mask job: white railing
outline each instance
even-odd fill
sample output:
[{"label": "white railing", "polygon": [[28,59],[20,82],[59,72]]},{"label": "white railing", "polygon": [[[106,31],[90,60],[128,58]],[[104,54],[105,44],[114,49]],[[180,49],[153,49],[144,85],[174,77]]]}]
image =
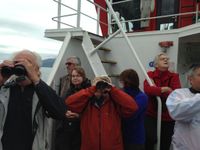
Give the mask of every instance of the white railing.
[{"label": "white railing", "polygon": [[[100,11],[103,11],[107,13],[109,12],[104,8],[97,4],[89,0],[84,0],[94,5],[97,9],[97,11],[93,13],[97,14],[96,17],[91,16],[81,11],[81,0],[76,0],[78,1],[77,5],[78,4],[76,9],[70,6],[65,4],[59,0],[54,0],[58,5],[58,14],[57,16],[52,18],[52,20],[57,22],[57,29],[60,29],[61,27],[61,25],[66,25],[68,27],[76,28],[81,27],[80,25],[81,19],[81,15],[85,16],[94,21],[96,21],[96,34],[99,34],[100,23],[104,25],[108,26],[108,24],[104,22],[100,21]],[[67,17],[71,17],[72,16],[76,16],[76,25],[71,24],[64,21],[62,21],[62,19]],[[71,10],[75,12],[76,13],[69,13],[64,15],[60,15],[62,14],[62,7],[64,7]]]},{"label": "white railing", "polygon": [[[113,32],[112,29],[113,25],[117,24],[115,23],[117,22],[113,21],[110,11],[104,8],[90,0],[77,0],[77,8],[74,8],[66,4],[60,0],[54,0],[58,5],[58,9],[57,16],[52,18],[53,21],[57,22],[57,29],[60,29],[62,24],[64,27],[77,28],[82,27],[85,31],[85,27],[83,26],[81,26],[81,16],[85,16],[86,17],[92,21],[97,22],[91,26],[94,26],[92,28],[93,30],[88,32],[96,33],[95,34],[101,35],[99,31],[100,27],[100,24],[102,24],[106,26],[108,26],[108,34],[110,34]],[[196,7],[196,11],[182,13],[174,14],[159,16],[144,18],[135,19],[129,20],[121,20],[120,18],[120,23],[123,24],[130,22],[142,21],[147,20],[157,19],[166,18],[170,18],[168,17],[174,18],[187,15],[194,15],[195,17],[195,22],[196,24],[199,20],[198,15],[199,17],[199,8],[197,3]],[[92,14],[89,14],[89,15],[83,12],[82,11],[83,8],[82,8],[86,2],[91,3],[89,4],[93,5],[93,8],[96,7],[96,11]],[[108,17],[108,23],[100,21],[100,13],[102,12],[106,12]],[[76,19],[76,24],[72,24],[70,21],[66,21],[65,18],[69,17],[73,17],[71,16],[75,17],[72,19]],[[111,4],[114,5],[118,5],[121,3],[126,3],[132,0],[126,0],[118,2],[112,3],[112,0],[110,0]],[[62,11],[66,10],[64,9],[68,9],[75,12],[73,13],[68,12],[67,14],[62,14]],[[96,27],[96,29],[93,28],[95,25]],[[125,31],[125,28],[122,29]],[[93,16],[96,15],[95,17]]]}]

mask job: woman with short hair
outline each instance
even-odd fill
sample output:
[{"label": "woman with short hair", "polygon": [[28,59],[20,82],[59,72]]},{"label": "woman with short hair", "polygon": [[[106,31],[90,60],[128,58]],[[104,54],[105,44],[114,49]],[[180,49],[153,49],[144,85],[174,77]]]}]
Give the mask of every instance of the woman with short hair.
[{"label": "woman with short hair", "polygon": [[123,91],[130,95],[130,96],[134,98],[138,106],[138,110],[129,118],[123,118],[122,121],[123,138],[124,142],[124,150],[145,150],[145,135],[144,122],[144,118],[147,107],[147,97],[139,88],[139,79],[138,75],[136,71],[132,69],[125,69],[120,75],[120,81],[123,87]]},{"label": "woman with short hair", "polygon": [[[66,119],[63,120],[61,124],[56,131],[56,150],[80,150],[81,141],[80,122],[80,117],[78,113],[75,113],[70,110],[67,110],[66,115]],[[90,81],[86,78],[85,72],[83,68],[79,66],[76,66],[72,71],[70,77],[70,87],[64,97],[64,99],[77,92],[81,90],[91,86],[91,85]]]}]

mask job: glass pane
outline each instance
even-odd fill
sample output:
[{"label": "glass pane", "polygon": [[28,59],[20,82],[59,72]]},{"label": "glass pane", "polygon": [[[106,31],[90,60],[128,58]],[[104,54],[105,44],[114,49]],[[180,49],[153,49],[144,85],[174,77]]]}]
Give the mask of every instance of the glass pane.
[{"label": "glass pane", "polygon": [[175,0],[162,0],[161,9],[161,15],[165,15],[174,14],[175,10],[174,11],[175,6],[174,8],[175,2]]}]

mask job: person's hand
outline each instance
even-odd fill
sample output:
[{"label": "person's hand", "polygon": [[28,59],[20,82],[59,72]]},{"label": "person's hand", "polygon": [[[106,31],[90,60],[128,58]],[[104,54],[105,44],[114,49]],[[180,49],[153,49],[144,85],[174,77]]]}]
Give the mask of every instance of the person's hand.
[{"label": "person's hand", "polygon": [[1,64],[0,62],[0,86],[4,84],[4,82],[10,77],[6,77],[2,76],[1,71],[2,68],[6,66],[12,68],[14,67],[14,65],[13,61],[8,60],[4,60]]},{"label": "person's hand", "polygon": [[14,64],[17,65],[23,65],[25,68],[27,72],[27,76],[33,83],[37,83],[40,79],[40,74],[39,67],[29,61],[30,60],[24,59],[19,59],[15,61],[18,62]]},{"label": "person's hand", "polygon": [[153,79],[150,78],[151,81],[154,86],[156,86],[156,85]]},{"label": "person's hand", "polygon": [[169,87],[161,87],[161,93],[170,92],[173,90]]},{"label": "person's hand", "polygon": [[65,114],[65,116],[68,118],[72,118],[70,119],[74,118],[78,118],[79,116],[79,114],[77,113],[71,112],[73,111],[68,110]]},{"label": "person's hand", "polygon": [[0,68],[5,67],[3,66],[7,66],[13,68],[14,66],[14,62],[9,60],[5,60],[1,63],[0,64]]}]

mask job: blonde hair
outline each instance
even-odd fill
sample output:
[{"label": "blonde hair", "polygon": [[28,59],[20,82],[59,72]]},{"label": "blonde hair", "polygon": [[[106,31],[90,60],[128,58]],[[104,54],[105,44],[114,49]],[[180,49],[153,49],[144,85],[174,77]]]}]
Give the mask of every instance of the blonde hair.
[{"label": "blonde hair", "polygon": [[95,86],[97,82],[102,81],[106,82],[110,84],[112,84],[112,83],[111,79],[107,76],[97,76],[99,77],[95,77],[92,82],[92,85]]}]

